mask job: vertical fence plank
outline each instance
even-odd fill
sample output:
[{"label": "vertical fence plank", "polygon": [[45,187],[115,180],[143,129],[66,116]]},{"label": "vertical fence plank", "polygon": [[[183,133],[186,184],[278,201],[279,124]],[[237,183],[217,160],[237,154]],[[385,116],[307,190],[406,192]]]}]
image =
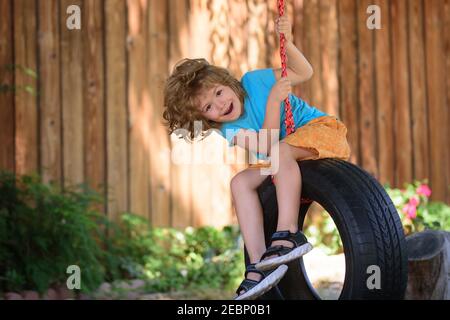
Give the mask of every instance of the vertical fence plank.
[{"label": "vertical fence plank", "polygon": [[21,174],[36,172],[38,168],[38,147],[37,143],[38,129],[37,98],[37,91],[36,32],[36,1],[17,0],[13,2],[14,6],[14,43],[15,65],[15,148],[16,173]]},{"label": "vertical fence plank", "polygon": [[[190,165],[177,162],[183,158],[189,163],[191,163],[192,157],[192,146],[172,133],[171,138],[171,146],[174,153],[171,163],[171,188],[172,192],[171,207],[171,225],[174,227],[186,227],[192,223],[192,202],[191,177],[191,169]],[[189,32],[188,27],[187,4],[185,0],[170,0],[169,5],[169,12],[171,12],[169,19],[169,72],[172,72],[173,68],[178,61],[188,56],[189,48]]]},{"label": "vertical fence plank", "polygon": [[[297,47],[303,54],[308,61],[310,59],[309,54],[309,45],[308,30],[306,30],[307,21],[308,17],[305,11],[305,0],[293,0],[293,10],[294,12],[292,22],[293,26],[293,30],[294,42]],[[304,100],[308,101],[311,95],[310,90],[310,81],[302,83],[294,89],[293,93],[300,97]],[[280,60],[279,53],[278,54],[278,60]]]},{"label": "vertical fence plank", "polygon": [[401,186],[405,183],[410,183],[412,180],[412,169],[413,157],[411,140],[411,120],[409,108],[410,107],[409,88],[409,75],[407,49],[408,51],[407,26],[407,4],[405,0],[396,0],[391,2],[392,40],[393,82],[395,110],[395,118],[396,158],[396,182],[397,186]]},{"label": "vertical fence plank", "polygon": [[170,226],[170,220],[170,141],[166,129],[162,123],[164,81],[167,76],[168,64],[168,57],[166,49],[168,42],[167,18],[168,6],[166,1],[151,0],[149,8],[149,24],[150,28],[149,37],[149,46],[150,88],[151,92],[150,96],[151,102],[150,143],[150,167],[152,196],[151,201],[152,223],[155,226]]},{"label": "vertical fence plank", "polygon": [[[229,67],[235,77],[239,79],[250,69],[248,55],[249,49],[248,38],[250,33],[249,26],[249,8],[247,0],[232,0],[229,5],[231,23],[229,32],[230,44],[229,55],[230,53],[230,63]],[[232,207],[232,199],[230,186],[230,182],[233,176],[246,167],[246,151],[238,147],[229,148],[225,143],[225,150],[226,160],[233,159],[229,165],[223,170],[228,170],[228,176],[221,182],[226,188],[226,193],[222,196],[226,197],[226,204],[229,208],[229,213],[230,221],[237,219]],[[279,65],[278,44],[274,48],[273,39],[273,34],[266,33],[267,45],[266,55],[270,58],[270,51],[276,51],[277,64],[272,65],[274,66]]]},{"label": "vertical fence plank", "polygon": [[60,25],[61,35],[61,83],[62,87],[63,141],[63,166],[64,186],[69,186],[84,182],[84,158],[83,135],[84,131],[83,122],[83,32],[85,26],[81,24],[81,30],[69,30],[66,24],[68,16],[67,12],[68,6],[75,5],[79,6],[83,15],[83,2],[79,0],[75,1],[69,0],[61,0],[60,5],[61,21]]},{"label": "vertical fence plank", "polygon": [[393,94],[391,72],[390,41],[390,34],[391,26],[389,18],[389,0],[377,0],[372,3],[379,6],[381,11],[381,29],[375,31],[375,65],[376,87],[376,103],[377,117],[376,121],[378,129],[377,131],[378,149],[379,179],[382,184],[389,183],[390,187],[394,185],[394,176],[395,154],[394,139]]},{"label": "vertical fence plank", "polygon": [[338,2],[339,16],[339,42],[340,40],[339,51],[340,60],[339,69],[340,106],[340,113],[344,122],[348,128],[348,139],[351,150],[351,156],[350,161],[354,163],[360,163],[359,158],[359,135],[358,116],[357,101],[358,97],[357,86],[357,40],[356,17],[356,5],[355,0],[341,0]]},{"label": "vertical fence plank", "polygon": [[[267,59],[266,57],[265,42],[267,18],[267,12],[268,6],[267,2],[258,0],[247,0],[248,8],[247,7],[248,16],[248,22],[247,57],[249,69],[252,70],[260,68],[266,68]],[[218,50],[216,49],[220,48],[219,39],[214,41],[214,35],[212,39],[213,39],[215,46],[213,49],[213,58],[216,59],[217,63],[220,62],[214,55],[217,51],[219,53],[225,49]],[[221,21],[216,17],[217,22],[215,27],[216,33],[220,33],[221,26],[220,23],[224,24],[227,21]],[[222,0],[212,0],[216,3],[222,3],[225,7],[225,2]],[[217,5],[215,10],[220,9],[219,5]],[[213,17],[219,13],[212,13]]]},{"label": "vertical fence plank", "polygon": [[447,118],[448,106],[446,106],[445,73],[445,59],[442,35],[445,32],[443,28],[443,20],[444,2],[437,0],[426,0],[424,13],[425,21],[425,35],[427,70],[427,93],[429,110],[429,126],[431,169],[430,175],[431,185],[434,191],[432,195],[433,200],[445,201],[448,186],[446,174],[448,163],[448,145],[447,141],[449,136]]},{"label": "vertical fence plank", "polygon": [[128,0],[128,56],[129,74],[128,95],[130,130],[129,150],[130,172],[130,208],[132,212],[150,219],[150,202],[151,196],[150,192],[149,161],[149,139],[150,139],[148,126],[150,119],[150,97],[148,85],[147,55],[148,9],[148,0],[141,1],[133,0]]},{"label": "vertical fence plank", "polygon": [[368,0],[357,1],[357,6],[358,14],[357,18],[358,32],[358,84],[359,88],[358,93],[358,107],[360,111],[359,121],[361,145],[361,164],[367,171],[375,177],[378,177],[378,169],[376,156],[377,142],[376,136],[375,97],[375,80],[374,76],[375,72],[374,63],[374,35],[375,31],[368,28],[366,22],[368,16],[366,12],[367,8],[372,2]]},{"label": "vertical fence plank", "polygon": [[[265,29],[265,45],[266,67],[271,68],[277,68],[281,67],[281,62],[279,52],[279,39],[276,32],[275,27],[275,21],[278,17],[278,8],[277,1],[269,1],[267,5],[267,19]],[[293,3],[289,1],[285,3],[285,14],[289,18],[292,25],[293,25]],[[232,33],[233,37],[234,38],[236,34]]]},{"label": "vertical fence plank", "polygon": [[[446,67],[446,86],[445,90],[447,93],[446,107],[447,111],[447,123],[450,123],[450,111],[447,110],[450,108],[450,32],[444,32],[442,34],[445,38],[445,45]],[[450,0],[445,0],[444,17],[444,30],[450,30]],[[449,205],[450,203],[450,151],[449,151],[446,168],[447,166],[447,182],[446,187],[447,197],[446,201]],[[450,143],[450,139],[447,139],[447,146],[443,146],[449,150],[450,150]],[[450,132],[447,133],[450,135]]]},{"label": "vertical fence plank", "polygon": [[[85,0],[83,16],[85,34],[84,49],[84,91],[84,152],[85,182],[93,188],[102,194],[105,194],[104,188],[106,180],[105,177],[106,172],[105,163],[105,138],[104,129],[105,125],[104,94],[104,76],[103,53],[103,0]],[[104,211],[104,208],[99,207],[98,209]]]},{"label": "vertical fence plank", "polygon": [[54,181],[58,183],[62,183],[62,156],[61,113],[60,51],[59,46],[60,42],[59,27],[60,15],[59,6],[57,1],[38,1],[38,19],[39,23],[38,28],[39,86],[40,128],[40,160],[42,177],[44,182]]},{"label": "vertical fence plank", "polygon": [[[248,8],[246,4],[247,0],[234,0],[230,2],[230,8],[229,6],[231,20],[230,27],[230,47],[229,51],[230,57],[230,65],[229,67],[232,73],[237,79],[242,79],[241,78],[245,72],[249,71],[247,55],[248,49],[248,44],[247,42],[249,31],[247,27]],[[221,184],[227,187],[224,189],[222,202],[228,207],[228,213],[229,223],[235,219],[236,219],[232,206],[232,199],[230,185],[231,178],[240,171],[245,168],[245,161],[242,160],[243,164],[238,164],[238,161],[230,161],[230,165],[224,165],[222,169],[228,172]],[[229,148],[226,144],[222,147],[225,148],[225,156],[235,155],[238,147]],[[273,47],[269,42],[268,46],[268,50],[276,51],[277,62],[279,65],[279,58],[277,50],[278,46]],[[268,41],[271,39],[269,34],[267,34]],[[197,27],[200,29],[201,25]]]},{"label": "vertical fence plank", "polygon": [[228,51],[230,38],[229,33],[228,13],[229,9],[228,2],[227,0],[211,0],[209,2],[211,15],[210,19],[211,27],[210,39],[212,43],[212,62],[217,65],[223,67],[228,67],[230,63],[230,57]]},{"label": "vertical fence plank", "polygon": [[[230,34],[223,22],[228,19],[221,19],[226,12],[222,12],[218,15],[208,12],[207,1],[200,0],[193,0],[188,2],[190,8],[188,17],[189,29],[189,38],[194,40],[189,42],[188,57],[201,57],[205,58],[212,63],[216,63],[224,67],[230,62],[228,46],[230,39],[223,39]],[[214,177],[212,176],[211,166],[205,163],[204,153],[205,147],[210,146],[212,137],[210,136],[201,141],[196,141],[189,145],[192,154],[192,158],[193,163],[186,167],[191,173],[192,178],[190,182],[192,208],[190,224],[196,227],[211,224],[213,214],[212,205],[212,190]],[[211,10],[221,8],[220,6],[225,4],[224,2],[210,1]],[[212,41],[204,41],[204,39],[211,39]],[[219,27],[219,31],[214,29]],[[202,37],[198,36],[202,33]]]},{"label": "vertical fence plank", "polygon": [[411,90],[411,105],[412,131],[414,160],[414,179],[424,179],[429,177],[429,143],[427,121],[426,81],[425,72],[425,54],[423,22],[423,0],[410,0],[408,9],[409,23],[409,39],[410,39],[408,51],[409,51],[410,67],[411,72],[410,76]]},{"label": "vertical fence plank", "polygon": [[[192,187],[193,191],[193,219],[195,227],[204,224],[218,226],[223,225],[225,220],[230,218],[229,213],[231,208],[229,188],[230,172],[223,163],[223,153],[226,149],[224,139],[216,134],[211,134],[205,140],[193,143],[193,154],[195,163],[192,168],[193,172]],[[238,37],[231,33],[232,22],[235,18],[232,14],[233,1],[214,0],[210,2],[211,16],[211,21],[203,26],[198,25],[191,30],[191,38],[195,37],[203,32],[209,35],[212,42],[212,63],[229,69],[232,63],[231,50],[233,39]],[[259,24],[255,34],[256,45],[263,51],[259,57],[264,60],[267,56],[261,41],[265,35],[259,32],[262,27],[260,23],[265,25],[267,21],[262,18],[254,22]],[[196,55],[201,54],[201,48],[207,49],[203,44],[200,48],[191,46],[190,54]],[[254,10],[262,10],[260,6],[264,3],[253,3],[257,6]],[[258,61],[262,66],[267,67],[266,62]],[[242,9],[245,13],[245,7],[242,2]],[[264,15],[267,18],[267,8]],[[235,59],[238,64],[240,59]],[[195,18],[190,16],[191,21]]]},{"label": "vertical fence plank", "polygon": [[[247,60],[245,58],[248,45],[246,40],[248,35],[248,31],[245,27],[246,25],[247,11],[246,0],[232,0],[229,5],[230,15],[230,30],[229,34],[230,40],[230,46],[229,50],[230,60],[229,68],[232,74],[238,79],[248,70]],[[201,4],[200,10],[198,6],[194,7],[198,11],[199,11],[197,16],[192,16],[191,19],[192,23],[196,25],[199,33],[203,25],[209,22],[205,19],[208,19],[209,13],[207,10],[206,4]],[[200,37],[194,37],[198,42],[202,42],[202,48],[207,49],[203,54],[211,52],[211,49],[208,42],[201,41]],[[198,19],[203,16],[203,21]],[[202,2],[207,2],[207,0],[202,0]],[[195,48],[199,46],[192,46]]]},{"label": "vertical fence plank", "polygon": [[337,4],[336,0],[320,0],[320,45],[322,72],[323,101],[323,105],[318,107],[331,115],[339,116],[338,71],[338,31],[337,8]]},{"label": "vertical fence plank", "polygon": [[126,34],[126,3],[121,0],[108,0],[104,2],[105,10],[105,51],[106,77],[105,81],[106,87],[106,149],[107,147],[106,155],[107,179],[108,191],[107,195],[108,201],[107,205],[108,217],[114,221],[118,221],[120,212],[129,211],[128,202],[129,181],[128,170],[128,154],[127,99]]},{"label": "vertical fence plank", "polygon": [[320,24],[321,26],[320,13],[319,0],[309,0],[305,2],[305,14],[308,15],[307,23],[302,27],[306,28],[306,32],[309,39],[309,53],[307,58],[314,69],[314,73],[312,77],[308,82],[310,86],[310,92],[311,96],[309,98],[308,103],[320,109],[324,109],[324,93],[322,85],[322,72],[320,38]]},{"label": "vertical fence plank", "polygon": [[12,1],[8,0],[0,0],[0,15],[3,19],[0,23],[0,52],[0,125],[0,170],[15,171],[15,165],[14,132],[14,96],[11,90],[14,84],[14,73],[8,68],[14,64],[13,47],[13,28],[12,5]]}]

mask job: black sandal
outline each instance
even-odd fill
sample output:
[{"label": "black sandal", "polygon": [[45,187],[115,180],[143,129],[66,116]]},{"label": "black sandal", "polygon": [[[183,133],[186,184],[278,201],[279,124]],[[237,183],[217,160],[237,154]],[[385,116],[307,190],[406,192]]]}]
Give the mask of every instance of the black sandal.
[{"label": "black sandal", "polygon": [[[237,300],[252,300],[262,295],[278,284],[289,268],[285,265],[281,265],[273,271],[265,273],[255,268],[255,264],[250,264],[246,266],[245,279],[241,283],[236,291],[237,295],[234,299]],[[262,277],[260,281],[251,280],[246,278],[249,272],[259,273]],[[242,290],[244,293],[240,294]]]},{"label": "black sandal", "polygon": [[[271,242],[279,240],[285,240],[289,241],[293,243],[293,247],[287,247],[282,245],[270,246],[263,255],[260,262],[255,265],[255,269],[256,268],[261,271],[264,271],[273,269],[280,265],[285,264],[289,262],[297,259],[301,257],[305,254],[312,250],[312,245],[308,242],[306,237],[300,230],[295,233],[291,233],[290,231],[278,231],[273,234],[271,238]],[[267,259],[264,258],[275,255],[278,257],[274,257]]]}]

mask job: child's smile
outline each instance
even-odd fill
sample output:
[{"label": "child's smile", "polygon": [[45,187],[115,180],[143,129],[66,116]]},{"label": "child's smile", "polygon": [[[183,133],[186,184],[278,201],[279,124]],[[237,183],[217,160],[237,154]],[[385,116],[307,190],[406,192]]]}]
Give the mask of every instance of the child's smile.
[{"label": "child's smile", "polygon": [[198,108],[207,119],[217,122],[229,122],[238,119],[242,112],[242,105],[239,98],[236,94],[229,86],[219,85],[210,89],[202,91],[198,96]]}]

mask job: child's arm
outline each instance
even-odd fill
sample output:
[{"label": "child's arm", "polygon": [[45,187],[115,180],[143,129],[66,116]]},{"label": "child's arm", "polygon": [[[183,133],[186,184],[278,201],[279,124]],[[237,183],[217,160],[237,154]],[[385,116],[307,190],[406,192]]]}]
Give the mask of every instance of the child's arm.
[{"label": "child's arm", "polygon": [[290,79],[282,78],[273,86],[266,103],[266,111],[263,125],[259,133],[253,131],[241,129],[234,139],[234,143],[252,152],[266,155],[270,155],[272,145],[278,141],[280,125],[280,108],[283,102],[288,96],[292,89]]},{"label": "child's arm", "polygon": [[[284,33],[286,40],[286,49],[288,73],[288,77],[291,81],[292,85],[294,86],[311,78],[313,74],[313,68],[304,56],[294,44],[293,42],[292,29],[289,20],[285,15],[276,21],[276,29],[277,33]],[[277,69],[273,69],[277,80],[281,78],[281,68]]]}]

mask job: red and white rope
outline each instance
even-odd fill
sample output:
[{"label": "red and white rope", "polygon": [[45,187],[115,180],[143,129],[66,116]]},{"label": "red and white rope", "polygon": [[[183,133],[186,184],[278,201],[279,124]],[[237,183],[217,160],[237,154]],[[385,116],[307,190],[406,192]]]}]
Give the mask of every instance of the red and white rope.
[{"label": "red and white rope", "polygon": [[[285,122],[284,120],[286,131],[286,135],[292,134],[295,130],[295,125],[290,102],[289,97],[285,99]],[[280,52],[282,72],[282,77],[287,77],[287,64],[286,45],[285,47],[286,39],[284,33],[280,33]],[[284,14],[285,5],[284,0],[278,0],[278,5],[279,15],[281,18]]]}]

